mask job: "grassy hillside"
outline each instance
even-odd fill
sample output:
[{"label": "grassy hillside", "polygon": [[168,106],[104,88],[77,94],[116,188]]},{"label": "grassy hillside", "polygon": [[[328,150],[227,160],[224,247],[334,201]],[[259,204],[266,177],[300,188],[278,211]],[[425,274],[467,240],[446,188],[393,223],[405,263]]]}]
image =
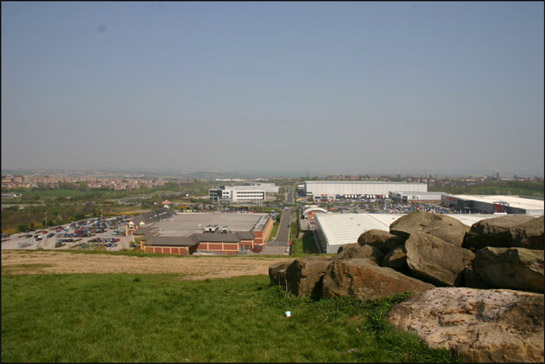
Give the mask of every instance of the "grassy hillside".
[{"label": "grassy hillside", "polygon": [[[386,312],[393,304],[402,300],[402,296],[376,302],[362,302],[348,298],[313,301],[287,294],[278,287],[269,285],[268,276],[257,276],[218,280],[194,281],[182,281],[179,275],[90,274],[74,275],[26,275],[16,276],[2,274],[2,362],[284,362],[454,362],[458,360],[445,351],[429,349],[414,336],[394,330],[385,319]],[[284,316],[286,310],[292,310],[292,318]]]}]

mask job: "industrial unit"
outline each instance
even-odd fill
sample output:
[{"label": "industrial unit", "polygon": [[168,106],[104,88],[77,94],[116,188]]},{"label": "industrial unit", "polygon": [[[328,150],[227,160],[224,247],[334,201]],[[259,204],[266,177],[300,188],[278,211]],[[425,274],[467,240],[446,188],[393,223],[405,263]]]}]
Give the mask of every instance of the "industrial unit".
[{"label": "industrial unit", "polygon": [[436,192],[402,191],[393,191],[389,193],[389,198],[397,202],[412,203],[410,202],[440,203],[442,202],[442,195],[446,194],[443,192]]},{"label": "industrial unit", "polygon": [[442,204],[449,207],[457,209],[466,213],[496,213],[519,214],[524,214],[540,216],[544,214],[545,203],[543,198],[534,197],[527,197],[508,195],[450,195],[446,194],[442,196]]},{"label": "industrial unit", "polygon": [[393,191],[404,191],[427,192],[427,184],[423,183],[389,182],[365,181],[304,181],[304,191],[306,196],[311,196],[315,199],[358,198],[385,198]]},{"label": "industrial unit", "polygon": [[236,254],[253,249],[257,246],[264,246],[268,242],[274,221],[268,214],[236,213],[180,213],[146,224],[137,224],[141,227],[134,230],[133,235],[140,237],[140,246],[143,251],[155,253],[187,255],[202,252],[221,254]]},{"label": "industrial unit", "polygon": [[[315,223],[315,236],[324,253],[337,253],[338,249],[343,245],[352,243],[356,243],[360,235],[369,230],[376,229],[389,232],[390,225],[405,214],[316,214],[314,219]],[[469,227],[480,220],[496,217],[498,215],[474,214],[447,214],[449,216],[457,219]]]}]

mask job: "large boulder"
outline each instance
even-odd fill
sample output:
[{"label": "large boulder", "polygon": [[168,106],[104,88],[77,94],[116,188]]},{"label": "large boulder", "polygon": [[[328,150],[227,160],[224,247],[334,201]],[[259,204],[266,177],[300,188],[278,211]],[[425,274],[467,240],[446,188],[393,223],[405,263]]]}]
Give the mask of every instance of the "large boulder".
[{"label": "large boulder", "polygon": [[287,289],[286,284],[286,273],[288,266],[292,264],[293,260],[288,260],[290,261],[281,262],[274,264],[269,267],[269,276],[271,284],[276,285],[280,285]]},{"label": "large boulder", "polygon": [[415,276],[440,286],[457,286],[461,281],[463,269],[470,264],[475,255],[474,253],[468,250],[445,242],[441,239],[429,234],[414,232],[405,243],[405,247],[407,254],[407,264],[410,271]]},{"label": "large boulder", "polygon": [[468,288],[436,288],[417,295],[393,307],[389,313],[389,320],[394,326],[415,334],[431,347],[452,350],[459,354],[463,362],[544,362],[544,294],[501,289],[483,290]]},{"label": "large boulder", "polygon": [[407,276],[389,268],[380,267],[373,261],[368,259],[335,260],[329,267],[322,284],[323,297],[347,296],[352,296],[362,300],[383,298],[389,296],[399,293],[410,292],[421,292],[435,287],[430,284]]},{"label": "large boulder", "polygon": [[288,291],[298,296],[305,296],[309,295],[313,297],[319,297],[322,289],[321,287],[322,279],[327,270],[328,267],[331,263],[329,257],[314,256],[306,258],[296,259],[286,268],[286,287]]},{"label": "large boulder", "polygon": [[544,236],[545,228],[545,216],[541,216],[524,223],[514,226],[510,230],[512,241],[512,245],[532,249],[545,250],[545,240]]},{"label": "large boulder", "polygon": [[369,245],[374,246],[378,248],[385,254],[403,245],[406,239],[389,233],[385,231],[376,229],[372,229],[365,232],[359,236],[358,241],[359,245]]},{"label": "large boulder", "polygon": [[350,249],[354,247],[358,247],[361,245],[358,243],[351,243],[343,245],[342,245],[338,248],[337,253],[338,254],[340,254],[347,249]]},{"label": "large boulder", "polygon": [[475,252],[476,256],[472,263],[473,269],[482,279],[491,285],[498,288],[505,288],[543,292],[544,290],[544,251],[521,248],[504,248],[486,247]]},{"label": "large boulder", "polygon": [[470,227],[462,223],[456,219],[442,214],[428,213],[430,212],[416,210],[394,221],[390,226],[390,233],[406,239],[413,233],[420,232],[429,234],[439,238],[446,242],[456,246],[462,246],[465,234],[470,230]]},{"label": "large boulder", "polygon": [[[504,216],[481,220],[472,225],[465,237],[462,246],[463,247],[474,251],[488,246],[497,247],[522,247],[529,248],[530,240],[533,242],[536,240],[531,232],[532,238],[525,237],[524,228],[528,222],[533,232],[535,226],[530,222],[539,218],[526,215],[506,215]],[[541,238],[541,249],[543,249],[543,238]],[[543,230],[543,226],[540,228]]]},{"label": "large boulder", "polygon": [[331,258],[333,260],[345,259],[364,258],[368,258],[378,263],[381,261],[384,254],[379,248],[373,246],[367,245],[360,246],[357,242],[354,244],[348,244],[343,246],[339,248],[340,251],[341,252]]},{"label": "large boulder", "polygon": [[405,274],[410,275],[410,272],[407,263],[407,255],[406,250],[404,246],[401,246],[391,251],[385,255],[382,261],[381,266],[391,268],[401,273]]}]

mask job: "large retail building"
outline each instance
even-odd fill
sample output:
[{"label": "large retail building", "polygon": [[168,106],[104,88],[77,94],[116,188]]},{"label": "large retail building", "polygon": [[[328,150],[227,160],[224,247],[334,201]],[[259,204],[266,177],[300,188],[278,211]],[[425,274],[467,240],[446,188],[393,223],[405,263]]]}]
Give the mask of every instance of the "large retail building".
[{"label": "large retail building", "polygon": [[545,199],[536,197],[535,198],[510,195],[454,195],[444,194],[442,197],[442,204],[449,207],[454,208],[465,213],[500,213],[515,214],[544,215]]},{"label": "large retail building", "polygon": [[157,253],[187,255],[197,252],[223,254],[238,254],[267,244],[272,230],[273,220],[268,214],[250,213],[183,213],[171,214],[165,213],[162,218],[151,221],[143,221],[139,218],[135,218],[132,225],[133,229],[132,235],[139,238],[141,249],[146,252]]},{"label": "large retail building", "polygon": [[359,198],[363,197],[378,198],[383,198],[388,197],[389,193],[395,191],[427,192],[427,184],[423,183],[391,182],[363,181],[304,181],[304,191],[307,196],[311,196],[315,199],[325,198],[329,199],[342,198]]}]

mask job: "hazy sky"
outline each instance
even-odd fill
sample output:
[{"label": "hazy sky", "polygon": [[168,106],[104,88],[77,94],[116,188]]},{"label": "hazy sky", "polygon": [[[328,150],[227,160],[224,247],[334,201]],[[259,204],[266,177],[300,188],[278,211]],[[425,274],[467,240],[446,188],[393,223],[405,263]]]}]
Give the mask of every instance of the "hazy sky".
[{"label": "hazy sky", "polygon": [[163,2],[2,2],[2,128],[2,168],[153,169],[222,171],[270,171],[352,173],[440,173],[444,172],[544,174],[544,2],[421,2]]}]

